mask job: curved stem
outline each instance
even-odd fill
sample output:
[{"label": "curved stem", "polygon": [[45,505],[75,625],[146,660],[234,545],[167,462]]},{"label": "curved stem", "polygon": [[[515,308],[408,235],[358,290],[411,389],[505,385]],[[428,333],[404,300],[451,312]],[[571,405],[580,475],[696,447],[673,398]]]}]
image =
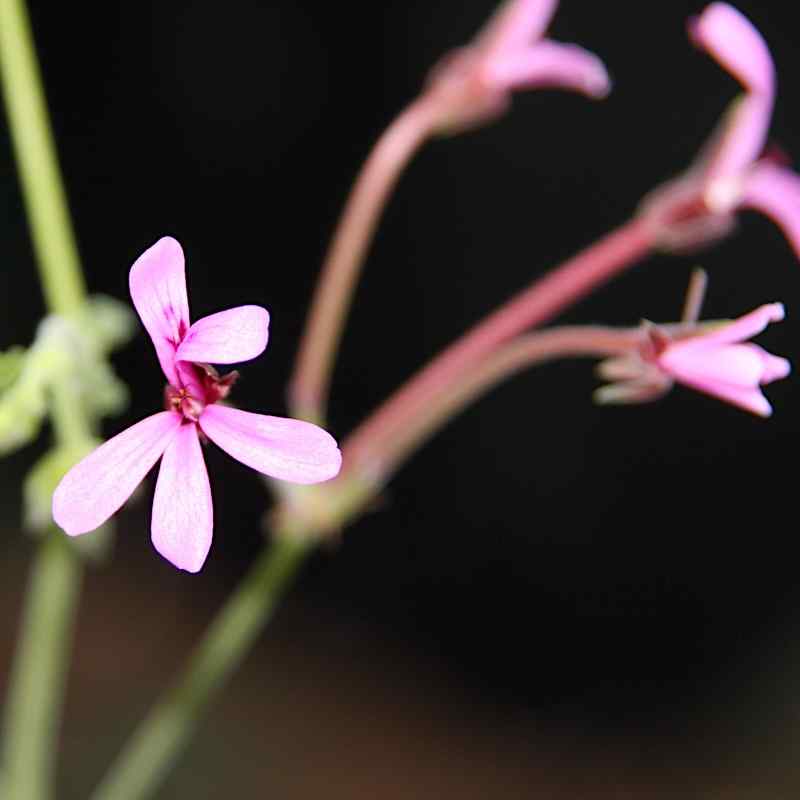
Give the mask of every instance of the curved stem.
[{"label": "curved stem", "polygon": [[[8,688],[4,730],[3,799],[8,800],[45,800],[51,796],[55,750],[74,618],[82,573],[81,565],[62,533],[54,528],[46,533],[35,558],[26,598],[21,631]],[[11,134],[43,291],[50,312],[66,314],[80,307],[85,299],[84,282],[69,214],[28,17],[23,0],[0,0],[0,75]],[[52,414],[56,436],[63,444],[88,436],[90,422],[66,385],[55,389]]]},{"label": "curved stem", "polygon": [[[420,412],[410,416],[392,430],[391,435],[380,442],[380,477],[383,482],[400,466],[403,461],[470,404],[499,384],[523,370],[558,358],[605,357],[628,352],[637,346],[642,337],[641,328],[619,329],[596,326],[573,326],[556,328],[524,335],[501,347],[490,356],[466,371],[444,392],[437,395]],[[363,466],[363,462],[351,457],[351,440],[346,440],[343,446],[345,462]],[[358,444],[358,431],[351,439]]]},{"label": "curved stem", "polygon": [[317,284],[289,389],[289,401],[294,416],[320,423],[324,420],[332,369],[358,277],[379,218],[391,192],[404,169],[431,132],[431,116],[429,103],[417,99],[403,111],[381,135],[356,180],[334,235]]},{"label": "curved stem", "polygon": [[273,539],[220,611],[192,657],[185,671],[142,723],[92,796],[93,800],[135,800],[152,796],[183,749],[198,719],[211,700],[253,645],[311,548],[311,544],[286,537]]},{"label": "curved stem", "polygon": [[85,297],[85,285],[80,265],[77,246],[71,226],[65,191],[60,173],[54,140],[46,105],[42,81],[24,0],[0,0],[0,73],[15,155],[43,289],[48,307],[54,313],[68,312],[80,307]]},{"label": "curved stem", "polygon": [[463,372],[486,358],[499,346],[533,326],[543,323],[608,279],[640,260],[653,247],[652,233],[645,222],[635,218],[535,282],[448,347],[400,388],[351,435],[348,441],[351,464],[360,463],[370,472],[382,470],[382,443],[396,437],[397,431],[419,415],[425,413],[425,408],[439,396],[447,393]]}]

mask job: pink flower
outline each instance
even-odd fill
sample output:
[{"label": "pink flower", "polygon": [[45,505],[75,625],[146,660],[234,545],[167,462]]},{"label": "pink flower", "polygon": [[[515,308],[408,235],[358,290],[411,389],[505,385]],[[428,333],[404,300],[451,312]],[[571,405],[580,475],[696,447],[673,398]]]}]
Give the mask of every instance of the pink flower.
[{"label": "pink flower", "polygon": [[706,333],[674,336],[665,328],[646,323],[642,345],[635,351],[603,361],[599,368],[600,376],[616,382],[597,390],[596,400],[601,403],[638,403],[657,399],[667,392],[675,381],[764,417],[770,416],[773,410],[759,387],[788,376],[791,368],[788,360],[772,355],[757,345],[744,341],[760,332],[770,323],[784,319],[784,308],[780,302],[764,305],[735,321],[717,327]]},{"label": "pink flower", "polygon": [[143,254],[131,268],[129,280],[133,303],[155,346],[157,356],[168,382],[165,392],[166,410],[148,417],[101,445],[66,474],[53,495],[53,519],[72,537],[95,529],[113,515],[123,504],[157,461],[162,458],[153,502],[151,530],[153,544],[161,555],[178,567],[195,573],[202,567],[211,546],[213,523],[211,491],[200,443],[209,438],[231,456],[258,471],[275,478],[307,484],[328,480],[338,474],[342,458],[334,439],[325,431],[307,422],[249,413],[218,403],[227,396],[238,373],[221,376],[208,363],[229,364],[254,359],[267,345],[269,314],[259,306],[243,306],[216,313],[190,324],[183,251],[177,241],[165,236]]},{"label": "pink flower", "polygon": [[689,34],[695,44],[707,52],[742,84],[746,92],[734,102],[694,164],[683,175],[659,188],[644,200],[642,212],[652,222],[663,245],[671,249],[687,249],[707,242],[728,233],[735,223],[733,212],[743,208],[756,209],[773,219],[783,230],[796,252],[800,256],[800,176],[779,164],[771,157],[762,155],[772,112],[775,93],[775,69],[770,55],[762,36],[741,13],[725,3],[715,2],[708,6],[697,19],[690,21]]},{"label": "pink flower", "polygon": [[666,375],[685,385],[761,416],[770,416],[773,410],[759,387],[788,376],[792,367],[786,359],[772,355],[757,345],[745,341],[763,330],[771,322],[781,321],[784,317],[784,307],[780,302],[764,305],[744,316],[711,332],[668,343],[656,355],[655,364]]},{"label": "pink flower", "polygon": [[506,0],[473,42],[446,55],[434,68],[429,76],[428,97],[439,109],[439,133],[451,133],[486,122],[503,113],[508,108],[513,90],[540,87],[556,87],[574,90],[595,98],[606,97],[611,87],[606,69],[597,56],[576,45],[566,44],[542,38],[557,5],[557,0]]}]

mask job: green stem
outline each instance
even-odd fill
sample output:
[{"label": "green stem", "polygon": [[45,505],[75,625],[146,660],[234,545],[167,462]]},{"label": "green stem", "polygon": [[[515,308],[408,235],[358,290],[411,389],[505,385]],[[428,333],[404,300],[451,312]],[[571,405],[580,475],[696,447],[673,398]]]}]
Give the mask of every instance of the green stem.
[{"label": "green stem", "polygon": [[[65,674],[82,573],[77,557],[60,531],[48,531],[36,555],[25,603],[21,633],[10,680],[5,716],[3,796],[5,800],[45,800],[52,795],[52,777],[55,758],[55,743],[62,706]],[[71,224],[28,16],[23,0],[0,0],[0,80],[43,292],[51,313],[69,313],[79,308],[85,300],[85,288],[75,238]],[[67,386],[55,389],[53,416],[56,438],[62,443],[74,442],[89,432],[89,422],[80,404],[74,401]]]},{"label": "green stem", "polygon": [[0,0],[0,73],[11,135],[43,290],[49,309],[56,313],[69,312],[79,307],[84,301],[85,289],[75,238],[72,230],[63,182],[61,178],[53,135],[49,119],[29,21],[23,0]]},{"label": "green stem", "polygon": [[60,667],[67,662],[70,648],[71,632],[81,583],[80,565],[62,532],[54,529],[46,533],[34,563],[28,589],[21,631],[10,681],[11,690],[6,712],[4,800],[36,800],[49,797],[55,758],[53,744],[58,727],[66,672]]},{"label": "green stem", "polygon": [[262,554],[228,600],[198,647],[184,672],[142,723],[92,796],[94,800],[135,800],[152,796],[185,746],[199,718],[211,700],[243,659],[271,617],[280,599],[311,549],[310,543],[279,536]]}]

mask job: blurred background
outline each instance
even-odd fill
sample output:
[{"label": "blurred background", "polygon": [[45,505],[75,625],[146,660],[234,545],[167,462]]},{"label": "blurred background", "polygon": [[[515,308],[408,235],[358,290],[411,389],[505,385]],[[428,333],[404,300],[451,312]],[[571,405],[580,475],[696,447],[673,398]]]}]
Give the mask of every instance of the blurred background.
[{"label": "blurred background", "polygon": [[[800,743],[800,595],[794,551],[800,392],[794,379],[768,388],[776,413],[769,423],[679,387],[657,405],[595,409],[591,362],[569,362],[532,371],[497,390],[447,428],[395,478],[378,508],[312,559],[257,648],[208,718],[159,797],[400,798],[670,798],[790,798],[800,790],[796,751]],[[193,317],[247,302],[265,305],[273,316],[266,356],[246,365],[234,399],[247,410],[284,414],[284,392],[319,264],[352,179],[378,133],[412,96],[439,55],[469,39],[495,7],[492,0],[378,3],[255,0],[66,4],[32,0],[29,5],[90,290],[126,299],[128,268],[161,235],[172,234],[185,246]],[[564,0],[551,28],[553,38],[578,42],[604,58],[616,85],[604,103],[552,91],[519,95],[512,112],[493,126],[429,145],[413,163],[388,208],[358,293],[336,373],[329,427],[340,438],[419,365],[514,291],[626,219],[645,192],[686,165],[737,90],[735,82],[687,43],[684,21],[703,4],[678,0],[596,3]],[[267,496],[257,475],[209,447],[216,520],[214,546],[202,574],[180,574],[151,549],[148,527],[151,486],[120,514],[113,560],[87,571],[65,713],[59,783],[62,799],[83,798],[260,549]],[[700,263],[711,273],[706,317],[733,317],[772,299],[786,302],[789,317],[758,341],[795,361],[800,353],[800,268],[779,231],[765,219],[747,213],[736,236],[694,258],[654,257],[563,316],[563,321],[623,324],[677,318],[690,269]],[[0,346],[30,343],[43,308],[5,121],[0,124]],[[47,438],[0,463],[0,681],[7,676],[32,547],[20,524],[20,480],[47,446]],[[796,11],[791,4],[751,0],[736,4],[763,31],[777,64],[780,84],[772,135],[780,146],[800,158],[800,63]],[[133,395],[129,411],[105,425],[110,436],[160,406],[163,379],[144,332],[114,358]]]}]

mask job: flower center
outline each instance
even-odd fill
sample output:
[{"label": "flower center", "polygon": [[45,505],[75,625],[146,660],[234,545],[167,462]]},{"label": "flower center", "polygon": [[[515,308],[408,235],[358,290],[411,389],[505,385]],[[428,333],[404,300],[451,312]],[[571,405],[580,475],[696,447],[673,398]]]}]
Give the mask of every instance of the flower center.
[{"label": "flower center", "polygon": [[182,414],[188,421],[197,422],[206,406],[226,398],[239,375],[236,370],[221,376],[211,365],[180,362],[178,373],[183,385],[177,388],[169,384],[165,387],[164,398],[166,410],[173,410]]}]

